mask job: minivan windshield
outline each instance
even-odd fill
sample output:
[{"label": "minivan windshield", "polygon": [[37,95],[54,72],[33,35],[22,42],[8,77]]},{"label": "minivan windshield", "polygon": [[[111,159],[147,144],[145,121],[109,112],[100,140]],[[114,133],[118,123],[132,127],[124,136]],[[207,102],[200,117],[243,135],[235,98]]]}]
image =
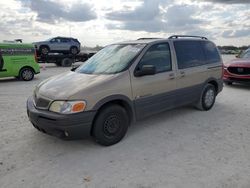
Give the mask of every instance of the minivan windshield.
[{"label": "minivan windshield", "polygon": [[82,65],[78,68],[77,68],[75,72],[89,74],[113,74],[118,73],[126,69],[130,63],[141,51],[146,45],[147,44],[113,44],[115,45],[110,45],[106,47],[93,56]]}]

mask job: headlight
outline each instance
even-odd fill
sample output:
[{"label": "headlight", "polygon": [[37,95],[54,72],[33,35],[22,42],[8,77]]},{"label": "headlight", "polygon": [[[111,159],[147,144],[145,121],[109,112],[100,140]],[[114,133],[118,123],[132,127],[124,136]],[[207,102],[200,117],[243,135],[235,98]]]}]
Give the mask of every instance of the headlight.
[{"label": "headlight", "polygon": [[53,112],[55,112],[63,114],[69,114],[81,112],[85,110],[86,106],[86,102],[84,101],[54,101],[50,106],[49,110]]}]

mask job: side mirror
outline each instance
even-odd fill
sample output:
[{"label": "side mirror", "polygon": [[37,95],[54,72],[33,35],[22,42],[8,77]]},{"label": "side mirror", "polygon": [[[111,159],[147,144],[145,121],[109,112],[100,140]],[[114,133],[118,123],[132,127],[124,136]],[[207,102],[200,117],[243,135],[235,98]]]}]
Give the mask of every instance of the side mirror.
[{"label": "side mirror", "polygon": [[240,58],[243,52],[243,50],[242,50],[234,57],[239,58]]},{"label": "side mirror", "polygon": [[80,66],[78,65],[72,65],[71,71],[75,72],[74,71]]},{"label": "side mirror", "polygon": [[136,70],[134,74],[137,78],[138,77],[149,75],[153,75],[156,74],[156,69],[154,65],[143,65],[141,69]]}]

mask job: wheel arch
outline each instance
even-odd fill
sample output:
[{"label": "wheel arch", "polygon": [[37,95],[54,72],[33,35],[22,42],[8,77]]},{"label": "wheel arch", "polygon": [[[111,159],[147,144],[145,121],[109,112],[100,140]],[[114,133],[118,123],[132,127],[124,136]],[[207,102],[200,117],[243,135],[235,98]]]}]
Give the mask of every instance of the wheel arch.
[{"label": "wheel arch", "polygon": [[70,48],[70,49],[75,47],[75,48],[79,49],[78,48],[76,45],[71,45]]},{"label": "wheel arch", "polygon": [[[123,95],[114,95],[104,98],[98,102],[96,104],[93,108],[94,111],[98,111],[97,112],[95,115],[93,122],[94,122],[96,118],[103,108],[107,107],[106,106],[114,104],[119,105],[124,108],[127,112],[129,116],[129,119],[130,123],[134,121],[135,121],[135,112],[133,102],[127,97]],[[92,131],[91,129],[91,133],[92,135]]]},{"label": "wheel arch", "polygon": [[33,67],[27,65],[25,66],[24,66],[20,68],[17,76],[19,76],[22,70],[26,68],[28,68],[32,70],[34,74],[36,73]]},{"label": "wheel arch", "polygon": [[70,53],[72,48],[76,48],[78,53],[80,52],[79,46],[78,48],[76,45],[72,45],[71,47],[70,45],[69,52],[70,50]]},{"label": "wheel arch", "polygon": [[[24,66],[20,68],[17,75],[14,76],[17,78],[25,81],[29,81],[33,79],[35,74],[36,74],[36,73],[33,67],[29,66]],[[31,70],[33,74],[32,78],[28,80],[24,80],[21,75],[22,70],[24,70],[25,69],[30,69]]]},{"label": "wheel arch", "polygon": [[45,44],[41,44],[39,47],[40,52],[42,48],[43,47],[47,47],[50,51],[50,49],[49,45]]},{"label": "wheel arch", "polygon": [[[211,84],[215,87],[216,93],[217,95],[219,93],[221,89],[220,90],[220,85],[221,85],[218,80],[219,79],[214,78],[210,78],[204,83],[207,84]],[[222,83],[223,85],[223,82]]]}]

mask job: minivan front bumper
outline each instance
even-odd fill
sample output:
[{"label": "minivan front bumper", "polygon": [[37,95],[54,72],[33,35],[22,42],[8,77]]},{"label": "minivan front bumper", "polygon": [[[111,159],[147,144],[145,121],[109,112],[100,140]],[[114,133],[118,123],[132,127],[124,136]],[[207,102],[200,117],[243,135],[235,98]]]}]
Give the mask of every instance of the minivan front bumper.
[{"label": "minivan front bumper", "polygon": [[80,139],[89,136],[91,131],[92,123],[93,122],[96,111],[91,111],[74,114],[60,114],[52,112],[45,110],[40,110],[35,108],[33,101],[33,97],[29,97],[27,101],[27,112],[29,119],[35,128],[44,133],[55,136],[60,138],[69,140],[74,139]]}]

